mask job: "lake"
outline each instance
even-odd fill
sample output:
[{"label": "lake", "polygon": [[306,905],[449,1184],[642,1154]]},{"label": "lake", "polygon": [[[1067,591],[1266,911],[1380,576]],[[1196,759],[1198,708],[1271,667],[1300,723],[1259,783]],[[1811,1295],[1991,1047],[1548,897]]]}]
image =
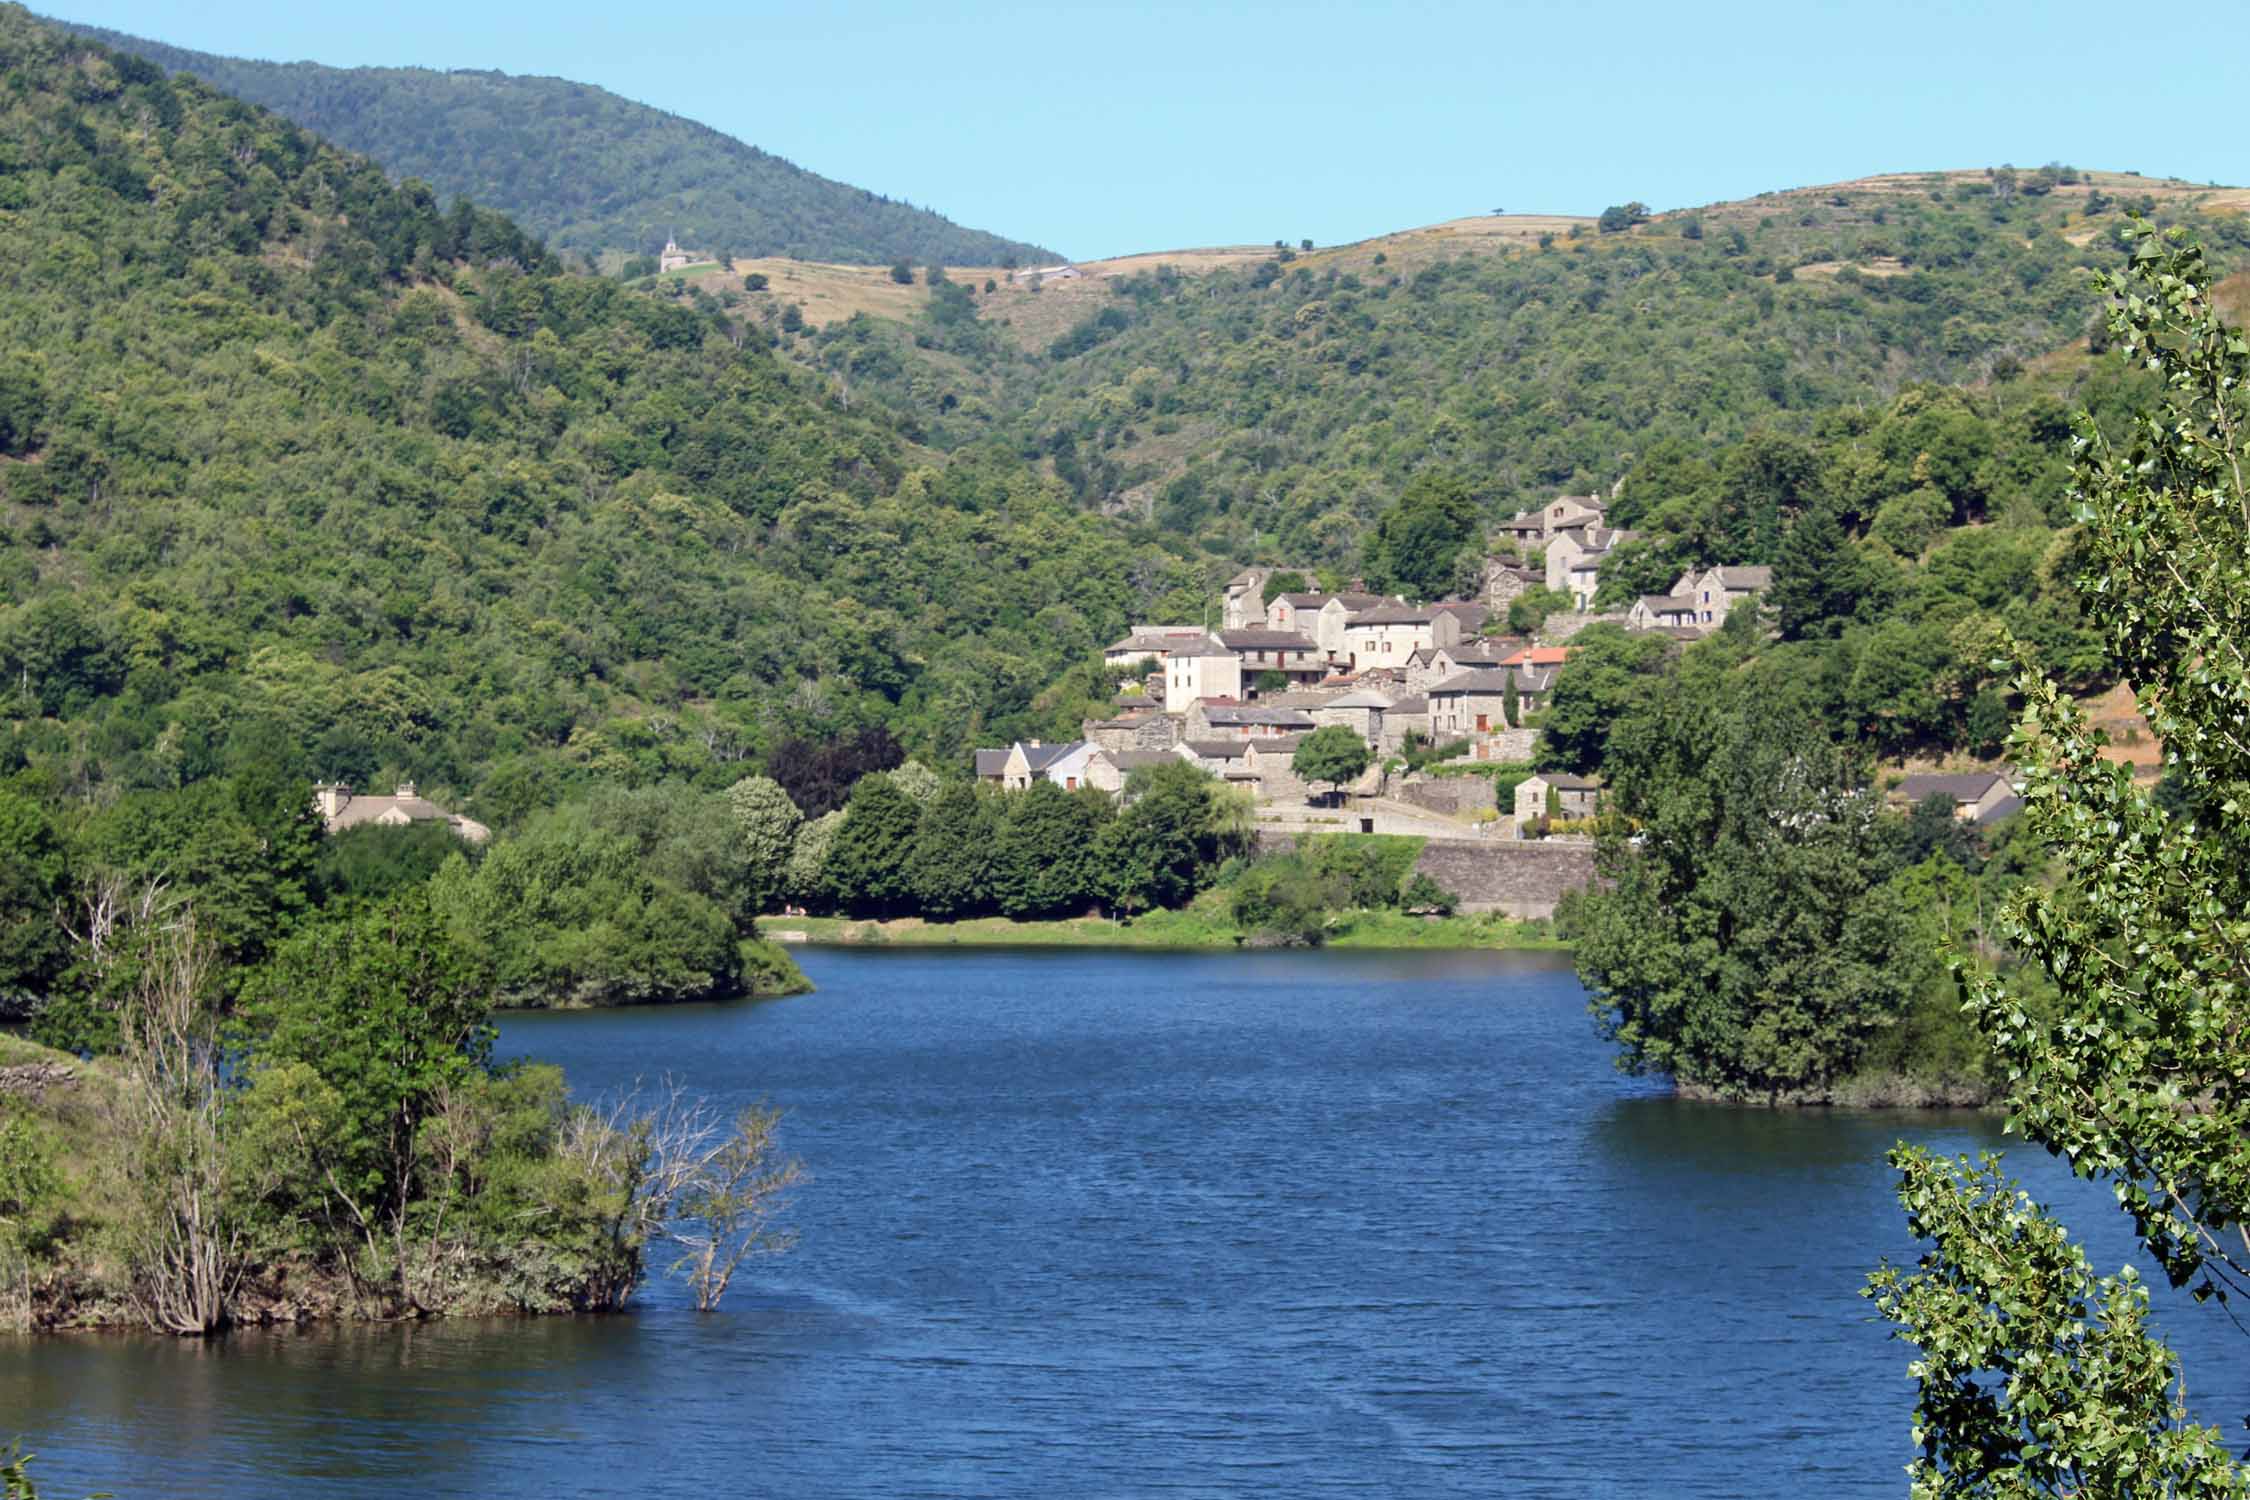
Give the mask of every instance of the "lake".
[{"label": "lake", "polygon": [[[720,1313],[700,1317],[661,1279],[624,1316],[240,1334],[203,1346],[130,1335],[0,1340],[0,1433],[26,1433],[49,1500],[107,1488],[122,1497],[1327,1495],[1898,1495],[1909,1450],[1906,1358],[1855,1293],[1880,1254],[1911,1255],[1881,1155],[1899,1134],[1958,1151],[2000,1144],[1997,1121],[1975,1115],[1741,1111],[1683,1103],[1612,1070],[1566,961],[1548,955],[807,950],[816,995],[734,1006],[522,1015],[504,1023],[502,1051],[561,1062],[584,1097],[671,1075],[730,1104],[765,1097],[786,1109],[785,1141],[815,1175],[796,1203],[797,1251],[747,1266]],[[2196,1388],[2221,1415],[2242,1411],[2250,1360],[2221,1314],[2164,1300]],[[2010,1165],[2090,1233],[2105,1269],[2123,1261],[2128,1240],[2101,1197],[2018,1144]]]}]

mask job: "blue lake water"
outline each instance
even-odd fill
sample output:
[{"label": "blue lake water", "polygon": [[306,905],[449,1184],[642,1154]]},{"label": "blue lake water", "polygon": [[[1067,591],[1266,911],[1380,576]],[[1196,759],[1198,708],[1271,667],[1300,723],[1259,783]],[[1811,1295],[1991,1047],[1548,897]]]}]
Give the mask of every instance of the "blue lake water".
[{"label": "blue lake water", "polygon": [[[1682,1103],[1613,1071],[1566,964],[1536,955],[810,951],[817,995],[749,1005],[516,1016],[503,1026],[503,1051],[562,1062],[583,1097],[670,1075],[725,1102],[767,1097],[787,1110],[786,1143],[814,1172],[793,1213],[801,1247],[747,1267],[720,1313],[699,1317],[661,1280],[625,1316],[241,1334],[201,1346],[130,1335],[0,1341],[0,1433],[26,1433],[49,1497],[107,1488],[123,1497],[1356,1495],[1899,1495],[1909,1451],[1906,1359],[1855,1293],[1880,1254],[1911,1255],[1881,1154],[1901,1134],[1959,1151],[2001,1144],[1996,1122],[1976,1115],[1741,1111]],[[2164,1299],[2202,1407],[2221,1417],[2246,1410],[2250,1353],[2220,1313]],[[2124,1261],[2127,1239],[2099,1195],[2018,1144],[2010,1165],[2089,1232],[2104,1267]]]}]

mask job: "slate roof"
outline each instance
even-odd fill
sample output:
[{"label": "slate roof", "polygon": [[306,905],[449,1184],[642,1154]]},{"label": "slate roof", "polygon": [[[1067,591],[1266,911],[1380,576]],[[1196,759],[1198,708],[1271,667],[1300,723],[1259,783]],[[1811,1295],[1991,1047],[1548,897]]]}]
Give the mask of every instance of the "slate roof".
[{"label": "slate roof", "polygon": [[1002,776],[1010,753],[1010,748],[992,749],[981,748],[974,751],[975,775],[981,779],[996,779]]},{"label": "slate roof", "polygon": [[1224,725],[1254,727],[1313,728],[1315,722],[1299,709],[1240,706],[1208,706],[1204,708],[1205,721],[1214,726]]},{"label": "slate roof", "polygon": [[1195,626],[1134,631],[1104,649],[1109,652],[1140,650],[1162,651],[1181,643],[1201,639],[1205,633]]},{"label": "slate roof", "polygon": [[1543,771],[1536,774],[1546,785],[1559,791],[1597,791],[1602,788],[1599,781],[1568,773]]},{"label": "slate roof", "polygon": [[1682,595],[1650,595],[1641,597],[1637,602],[1651,614],[1687,614],[1692,617],[1698,608],[1697,601]]},{"label": "slate roof", "polygon": [[1331,700],[1324,706],[1332,708],[1388,710],[1393,706],[1393,700],[1373,691],[1364,689],[1349,693]]},{"label": "slate roof", "polygon": [[1519,693],[1542,693],[1551,685],[1551,674],[1520,668],[1479,669],[1461,672],[1429,688],[1429,694],[1504,694],[1512,677]]},{"label": "slate roof", "polygon": [[1350,616],[1347,621],[1347,626],[1430,623],[1437,611],[1398,604],[1376,606]]},{"label": "slate roof", "polygon": [[1238,759],[1247,753],[1250,743],[1247,739],[1217,741],[1207,740],[1184,742],[1187,748],[1201,760],[1225,760]]},{"label": "slate roof", "polygon": [[1237,652],[1227,647],[1215,639],[1207,637],[1198,642],[1174,646],[1166,650],[1166,656],[1172,658],[1204,658],[1237,656]]},{"label": "slate roof", "polygon": [[1722,587],[1729,590],[1761,591],[1771,587],[1773,569],[1769,566],[1722,566],[1713,570],[1718,576]]},{"label": "slate roof", "polygon": [[1284,648],[1310,652],[1317,649],[1316,643],[1302,633],[1276,630],[1259,627],[1248,627],[1221,632],[1218,637],[1220,643],[1235,650]]},{"label": "slate roof", "polygon": [[1390,714],[1402,716],[1427,714],[1429,706],[1427,694],[1410,694],[1393,702],[1389,710]]}]

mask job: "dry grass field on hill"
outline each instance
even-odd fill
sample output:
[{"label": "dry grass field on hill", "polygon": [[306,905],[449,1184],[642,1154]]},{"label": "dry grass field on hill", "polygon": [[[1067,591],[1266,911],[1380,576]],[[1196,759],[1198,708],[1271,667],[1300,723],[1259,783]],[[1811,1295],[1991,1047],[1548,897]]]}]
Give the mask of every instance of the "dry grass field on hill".
[{"label": "dry grass field on hill", "polygon": [[[1022,349],[1040,351],[1107,303],[1116,279],[1166,268],[1184,277],[1251,265],[1277,254],[1272,245],[1236,245],[1135,253],[1092,259],[1048,267],[948,266],[946,275],[972,289],[982,318],[1002,327]],[[1540,214],[1468,216],[1312,251],[1292,250],[1293,263],[1318,272],[1332,268],[1364,275],[1376,264],[1397,275],[1459,255],[1535,249],[1543,237],[1586,253],[1632,240],[1597,234],[1591,217]],[[738,260],[731,275],[712,267],[694,267],[683,276],[688,285],[739,287],[742,274],[765,273],[771,308],[796,303],[809,324],[822,327],[861,314],[902,321],[912,319],[930,295],[920,265],[911,284],[897,283],[885,267],[827,264],[763,257]],[[1986,183],[1985,169],[1882,174],[1655,214],[1657,233],[1693,217],[1710,229],[1774,220],[1785,224],[1870,222],[1887,201]],[[2114,198],[2185,201],[2212,212],[2250,212],[2250,189],[2212,186],[2118,172],[2083,172],[2078,183],[2053,189],[2054,202],[2082,201],[2097,190]],[[1880,256],[1855,267],[1864,277],[1904,274],[1900,263]],[[1797,267],[1796,276],[1815,280],[1837,276],[1843,263],[1823,261]],[[2238,278],[2229,312],[2239,317],[2250,298],[2250,281]],[[2095,231],[2065,230],[2078,243]]]}]

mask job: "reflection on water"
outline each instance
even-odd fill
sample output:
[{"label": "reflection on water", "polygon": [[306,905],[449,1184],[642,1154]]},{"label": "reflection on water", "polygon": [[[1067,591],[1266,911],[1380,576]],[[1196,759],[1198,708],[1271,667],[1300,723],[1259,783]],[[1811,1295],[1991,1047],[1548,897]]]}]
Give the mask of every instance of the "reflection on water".
[{"label": "reflection on water", "polygon": [[[818,995],[756,1005],[511,1017],[503,1048],[562,1061],[585,1094],[673,1074],[730,1102],[771,1096],[817,1180],[800,1200],[798,1253],[748,1269],[721,1313],[699,1318],[661,1283],[627,1316],[243,1334],[206,1346],[121,1336],[0,1343],[0,1410],[41,1449],[52,1493],[207,1496],[868,1494],[872,1495],[1605,1493],[1893,1495],[1907,1451],[1904,1359],[1855,1293],[1879,1253],[1909,1254],[1881,1154],[1901,1131],[1961,1151],[1998,1143],[1995,1123],[1977,1115],[1742,1111],[1679,1102],[1611,1070],[1566,965],[1543,955],[1210,954],[811,952]],[[2239,1390],[2245,1362],[2216,1329],[2181,1316],[2204,1391]],[[2016,1169],[2072,1202],[2068,1178],[2018,1150]],[[2125,1255],[2117,1225],[2091,1214],[2098,1262]]]}]

